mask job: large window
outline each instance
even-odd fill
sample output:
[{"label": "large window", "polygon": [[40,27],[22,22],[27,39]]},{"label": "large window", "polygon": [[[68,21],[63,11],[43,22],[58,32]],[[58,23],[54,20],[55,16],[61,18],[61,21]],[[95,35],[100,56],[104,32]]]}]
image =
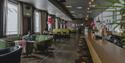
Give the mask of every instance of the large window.
[{"label": "large window", "polygon": [[6,21],[7,25],[6,30],[6,35],[18,34],[18,20],[17,17],[18,19],[17,15],[18,17],[17,12],[18,14],[17,9],[17,5],[13,3],[9,2],[8,1],[7,8],[8,8],[7,13],[7,23]]},{"label": "large window", "polygon": [[40,32],[40,13],[37,11],[35,11],[35,32]]}]

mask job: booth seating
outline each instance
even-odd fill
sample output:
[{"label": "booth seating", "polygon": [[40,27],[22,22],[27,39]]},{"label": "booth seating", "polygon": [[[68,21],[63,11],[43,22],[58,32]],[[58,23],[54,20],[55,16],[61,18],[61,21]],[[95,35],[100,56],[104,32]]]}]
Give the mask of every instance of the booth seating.
[{"label": "booth seating", "polygon": [[53,40],[53,36],[47,35],[37,35],[35,41],[36,41],[34,45],[35,50],[38,51],[45,53],[49,53],[47,52],[49,51],[51,46],[53,43],[52,38]]},{"label": "booth seating", "polygon": [[22,48],[19,46],[16,46],[7,48],[3,49],[0,49],[0,63],[20,63],[20,58],[21,60],[20,56],[21,57]]}]

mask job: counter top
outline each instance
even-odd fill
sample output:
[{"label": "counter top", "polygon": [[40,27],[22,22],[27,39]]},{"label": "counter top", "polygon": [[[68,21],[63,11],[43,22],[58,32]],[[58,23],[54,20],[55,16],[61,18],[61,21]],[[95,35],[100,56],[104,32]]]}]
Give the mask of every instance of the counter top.
[{"label": "counter top", "polygon": [[89,38],[86,38],[88,47],[89,47],[90,52],[94,63],[125,63],[125,49],[119,47],[114,44],[111,43],[105,40],[93,40]]}]

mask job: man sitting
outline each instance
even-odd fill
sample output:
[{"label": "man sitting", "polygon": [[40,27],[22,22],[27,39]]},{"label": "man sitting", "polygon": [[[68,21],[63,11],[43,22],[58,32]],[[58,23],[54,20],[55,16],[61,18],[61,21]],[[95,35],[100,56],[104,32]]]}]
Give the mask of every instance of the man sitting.
[{"label": "man sitting", "polygon": [[35,36],[29,31],[27,35],[26,35],[21,38],[27,41],[31,41],[35,40]]}]

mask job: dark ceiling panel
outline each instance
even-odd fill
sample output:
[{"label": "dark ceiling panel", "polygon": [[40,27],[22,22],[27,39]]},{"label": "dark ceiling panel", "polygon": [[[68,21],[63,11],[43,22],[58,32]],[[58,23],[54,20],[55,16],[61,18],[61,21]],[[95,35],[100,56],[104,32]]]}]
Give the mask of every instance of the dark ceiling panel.
[{"label": "dark ceiling panel", "polygon": [[[90,0],[66,0],[66,3],[64,4],[67,8],[73,15],[75,18],[82,18],[87,16],[88,15],[92,15],[89,17],[94,17],[101,13],[102,12],[109,7],[106,7],[102,9],[102,7],[101,6],[98,5],[112,5],[112,3],[110,2],[107,1],[109,0],[105,1],[107,0],[95,0],[92,4],[92,5],[96,5],[98,6],[96,7],[101,7],[100,9],[102,10],[97,12],[97,10],[96,12],[97,8],[92,8],[90,9],[90,13],[89,13],[87,8],[89,7],[89,1],[92,1]],[[80,9],[78,9],[78,7],[83,7]],[[70,11],[74,11],[74,13],[73,13]],[[66,6],[71,6],[69,7]],[[82,15],[81,16],[81,14],[82,14]]]}]

